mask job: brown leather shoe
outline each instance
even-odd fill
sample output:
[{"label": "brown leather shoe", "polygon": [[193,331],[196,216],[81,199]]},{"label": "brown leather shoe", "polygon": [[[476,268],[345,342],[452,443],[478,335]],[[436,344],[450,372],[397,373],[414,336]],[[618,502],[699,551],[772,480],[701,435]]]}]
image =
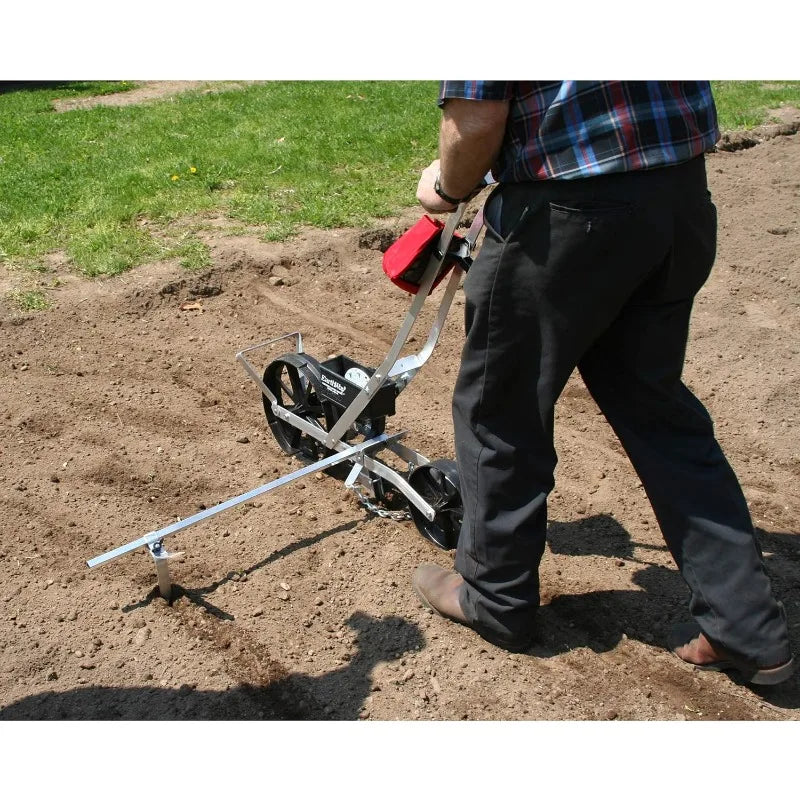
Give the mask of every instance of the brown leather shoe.
[{"label": "brown leather shoe", "polygon": [[793,658],[782,664],[767,666],[760,666],[736,656],[722,646],[711,642],[694,621],[677,626],[670,637],[670,649],[682,660],[702,670],[738,672],[749,683],[761,685],[776,685],[786,680],[796,671]]},{"label": "brown leather shoe", "polygon": [[457,572],[444,569],[435,564],[427,563],[418,566],[412,578],[412,585],[416,594],[424,606],[446,618],[470,628],[486,641],[510,652],[522,652],[528,649],[533,641],[533,635],[514,640],[499,636],[496,632],[467,619],[460,605],[460,590],[464,582],[463,578]]},{"label": "brown leather shoe", "polygon": [[462,577],[456,572],[445,569],[433,563],[424,563],[417,567],[412,578],[412,585],[416,594],[424,606],[453,621],[469,626],[469,623],[461,608],[459,598],[460,588],[464,581]]}]

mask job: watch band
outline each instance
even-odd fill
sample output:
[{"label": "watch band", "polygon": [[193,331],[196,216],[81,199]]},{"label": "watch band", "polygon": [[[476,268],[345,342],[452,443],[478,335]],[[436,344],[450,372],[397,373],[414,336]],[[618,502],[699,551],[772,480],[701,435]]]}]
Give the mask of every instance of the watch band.
[{"label": "watch band", "polygon": [[451,204],[456,206],[467,200],[469,196],[461,199],[453,198],[444,192],[441,186],[440,179],[441,176],[439,172],[436,177],[434,185],[434,191],[440,198]]}]

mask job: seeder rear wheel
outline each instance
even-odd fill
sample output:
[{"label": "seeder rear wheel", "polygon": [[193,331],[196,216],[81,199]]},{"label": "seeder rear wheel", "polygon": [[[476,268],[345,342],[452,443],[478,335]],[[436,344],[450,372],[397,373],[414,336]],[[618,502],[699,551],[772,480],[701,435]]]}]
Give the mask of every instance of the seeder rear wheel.
[{"label": "seeder rear wheel", "polygon": [[[280,406],[327,432],[331,423],[330,413],[320,399],[318,381],[314,374],[319,365],[311,356],[299,353],[290,353],[273,360],[265,370],[263,378],[265,384],[275,396]],[[324,457],[330,453],[317,439],[276,416],[272,408],[272,403],[266,395],[262,395],[264,409],[270,427],[279,445],[286,453],[313,460]]]},{"label": "seeder rear wheel", "polygon": [[435,510],[436,514],[433,521],[428,520],[413,504],[409,502],[409,510],[413,521],[420,532],[426,539],[441,549],[450,550],[456,547],[463,519],[463,505],[461,497],[459,476],[456,463],[448,459],[441,459],[416,468],[409,477],[409,483]]}]

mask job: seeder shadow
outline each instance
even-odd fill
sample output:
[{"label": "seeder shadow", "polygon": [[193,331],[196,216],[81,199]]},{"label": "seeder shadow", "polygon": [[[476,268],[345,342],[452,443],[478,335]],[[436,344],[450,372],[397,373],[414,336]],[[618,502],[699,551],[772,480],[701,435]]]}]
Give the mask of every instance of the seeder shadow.
[{"label": "seeder shadow", "polygon": [[131,720],[144,721],[195,720],[357,720],[371,689],[371,673],[379,663],[396,660],[409,651],[421,648],[426,640],[416,625],[398,617],[375,618],[357,611],[346,622],[355,631],[357,651],[345,666],[319,676],[292,672],[264,686],[242,683],[226,691],[198,691],[187,685],[174,689],[141,687],[133,688],[99,687],[76,688],[61,692],[45,692],[22,699],[0,710],[0,721],[17,720]]},{"label": "seeder shadow", "polygon": [[[170,603],[185,595],[193,603],[205,608],[207,612],[221,619],[234,620],[233,616],[215,606],[205,599],[205,595],[211,594],[222,586],[232,581],[239,581],[242,575],[248,576],[264,567],[301,549],[312,546],[333,535],[353,529],[360,522],[350,521],[306,538],[292,542],[252,565],[242,570],[231,570],[223,577],[206,586],[190,588],[174,583]],[[121,607],[122,612],[127,613],[148,606],[161,595],[155,586],[141,601]]]}]

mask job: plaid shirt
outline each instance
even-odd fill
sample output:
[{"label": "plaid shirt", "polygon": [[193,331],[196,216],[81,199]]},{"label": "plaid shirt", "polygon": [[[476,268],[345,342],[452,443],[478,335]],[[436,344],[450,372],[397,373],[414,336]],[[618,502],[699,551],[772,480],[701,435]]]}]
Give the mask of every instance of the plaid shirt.
[{"label": "plaid shirt", "polygon": [[580,178],[610,173],[654,168],[687,161],[713,148],[719,136],[715,106],[709,82],[698,81],[519,81],[443,81],[440,90],[440,107],[450,98],[510,101],[509,117],[502,151],[492,171],[495,178],[502,182]]}]

